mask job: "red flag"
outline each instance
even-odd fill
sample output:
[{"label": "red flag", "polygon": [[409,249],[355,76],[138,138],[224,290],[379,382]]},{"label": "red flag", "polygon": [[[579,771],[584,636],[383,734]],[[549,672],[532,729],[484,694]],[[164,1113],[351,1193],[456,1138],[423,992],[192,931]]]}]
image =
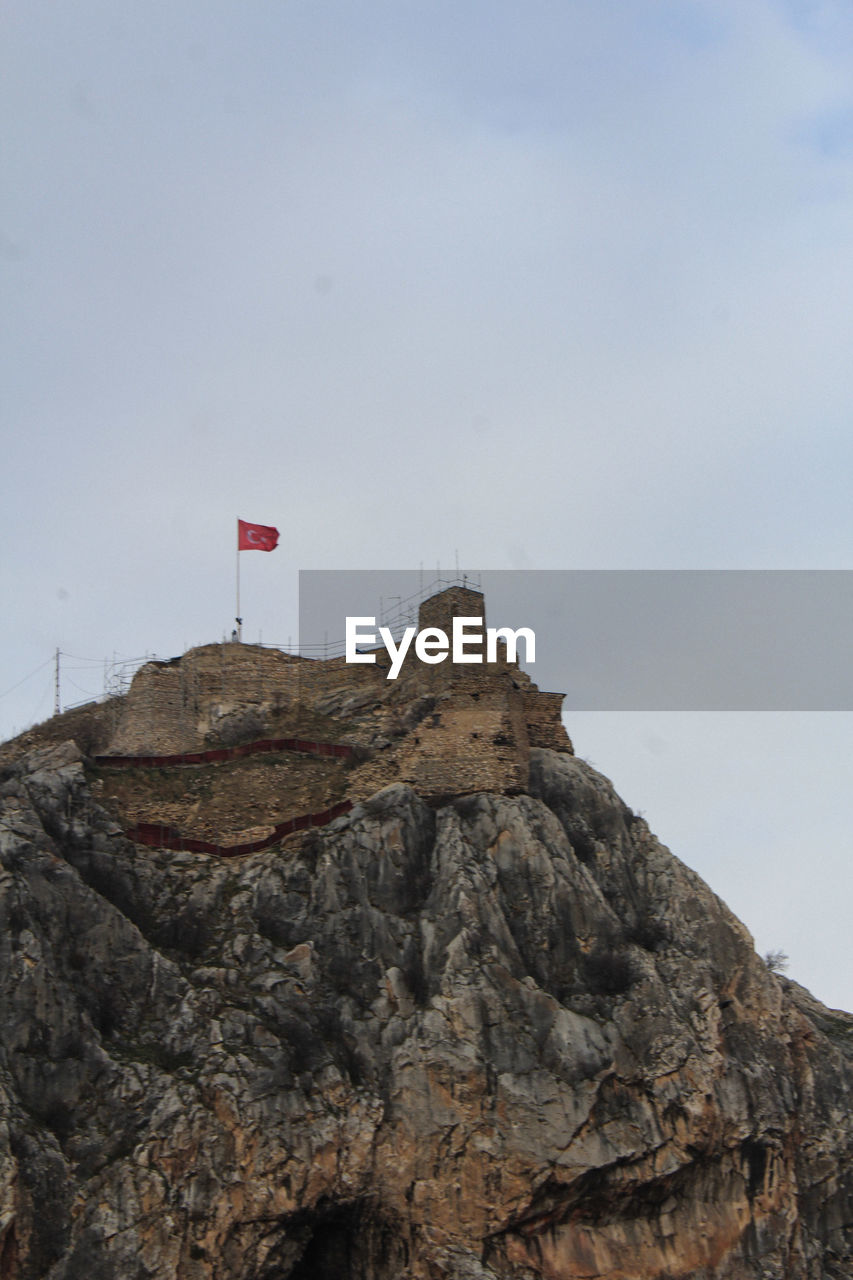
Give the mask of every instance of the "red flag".
[{"label": "red flag", "polygon": [[247,522],[238,519],[238,551],[255,549],[265,551],[271,551],[278,545],[279,531],[274,527]]}]

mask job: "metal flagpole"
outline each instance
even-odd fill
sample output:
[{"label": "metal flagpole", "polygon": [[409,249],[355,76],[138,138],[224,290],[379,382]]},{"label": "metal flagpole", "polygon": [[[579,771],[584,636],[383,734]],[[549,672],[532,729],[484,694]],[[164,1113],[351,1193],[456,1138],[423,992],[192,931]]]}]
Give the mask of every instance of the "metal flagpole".
[{"label": "metal flagpole", "polygon": [[235,620],[237,625],[236,634],[237,641],[241,640],[242,623],[242,619],[240,615],[240,562],[239,516],[237,522],[237,530],[238,536],[237,541],[236,564],[236,611]]}]

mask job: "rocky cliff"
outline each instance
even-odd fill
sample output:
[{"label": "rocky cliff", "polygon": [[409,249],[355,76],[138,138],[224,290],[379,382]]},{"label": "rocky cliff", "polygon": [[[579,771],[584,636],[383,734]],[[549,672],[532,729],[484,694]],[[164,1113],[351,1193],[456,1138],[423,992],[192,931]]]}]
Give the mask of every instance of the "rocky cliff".
[{"label": "rocky cliff", "polygon": [[824,1009],[796,985],[769,973],[732,913],[619,800],[607,779],[570,754],[532,748],[526,792],[479,793],[428,802],[402,781],[379,790],[332,824],[236,862],[136,847],[92,794],[89,768],[71,743],[15,758],[3,768],[0,837],[0,1275],[3,1280],[537,1280],[752,1280],[839,1280],[853,1275],[853,1017]]}]

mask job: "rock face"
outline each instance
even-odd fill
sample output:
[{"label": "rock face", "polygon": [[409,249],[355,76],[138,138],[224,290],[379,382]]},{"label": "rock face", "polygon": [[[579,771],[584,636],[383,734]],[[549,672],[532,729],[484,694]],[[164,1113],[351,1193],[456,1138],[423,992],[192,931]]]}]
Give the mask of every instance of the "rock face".
[{"label": "rock face", "polygon": [[388,786],[324,829],[237,863],[137,848],[93,799],[79,755],[72,745],[19,758],[3,771],[0,837],[0,1279],[5,1280],[450,1280],[676,1280],[838,1280],[853,1275],[853,1017],[825,1010],[795,985],[770,973],[727,908],[624,807],[607,780],[570,754],[533,749],[528,794],[475,794],[429,805],[407,784]]}]

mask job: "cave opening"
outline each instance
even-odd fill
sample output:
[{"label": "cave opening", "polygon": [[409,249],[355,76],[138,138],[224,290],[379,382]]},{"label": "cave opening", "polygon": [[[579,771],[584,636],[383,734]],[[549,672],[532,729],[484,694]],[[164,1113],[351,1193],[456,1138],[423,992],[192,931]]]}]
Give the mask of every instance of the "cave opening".
[{"label": "cave opening", "polygon": [[334,1280],[337,1276],[341,1280],[358,1280],[362,1273],[355,1269],[358,1251],[358,1210],[351,1207],[323,1215],[314,1227],[301,1257],[290,1274],[289,1280]]},{"label": "cave opening", "polygon": [[276,1271],[275,1280],[397,1280],[406,1270],[409,1258],[407,1246],[400,1233],[379,1215],[374,1204],[361,1201],[352,1204],[320,1207],[301,1217],[305,1243],[299,1258],[290,1268]]}]

